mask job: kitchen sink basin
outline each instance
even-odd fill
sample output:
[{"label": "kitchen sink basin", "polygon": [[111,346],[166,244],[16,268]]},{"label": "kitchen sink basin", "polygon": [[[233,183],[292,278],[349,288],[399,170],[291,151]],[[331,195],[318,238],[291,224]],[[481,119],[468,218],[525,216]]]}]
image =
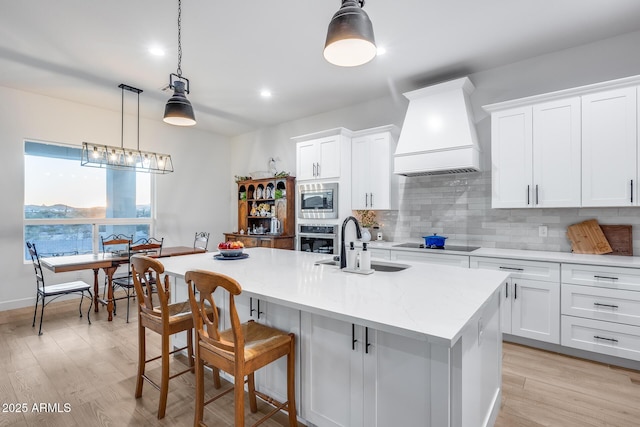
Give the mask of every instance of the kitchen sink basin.
[{"label": "kitchen sink basin", "polygon": [[[410,267],[409,265],[405,264],[395,263],[377,260],[371,260],[371,268],[376,271],[387,272],[395,272],[404,270]],[[332,259],[326,259],[315,262],[316,265],[328,265],[339,266],[339,261]]]}]

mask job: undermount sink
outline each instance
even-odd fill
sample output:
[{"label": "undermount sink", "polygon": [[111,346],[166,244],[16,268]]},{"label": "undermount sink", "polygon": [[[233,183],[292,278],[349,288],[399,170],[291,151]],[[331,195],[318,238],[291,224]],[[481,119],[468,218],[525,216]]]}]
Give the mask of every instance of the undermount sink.
[{"label": "undermount sink", "polygon": [[[371,269],[376,271],[387,272],[396,272],[404,270],[410,267],[410,265],[404,264],[387,262],[378,260],[371,260]],[[315,262],[316,265],[328,265],[339,266],[339,261],[332,259],[326,259]]]}]

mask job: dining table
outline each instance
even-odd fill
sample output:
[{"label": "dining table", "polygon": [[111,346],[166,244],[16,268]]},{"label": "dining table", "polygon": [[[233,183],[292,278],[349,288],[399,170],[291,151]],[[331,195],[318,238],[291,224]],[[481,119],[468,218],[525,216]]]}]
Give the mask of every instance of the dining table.
[{"label": "dining table", "polygon": [[[69,255],[63,256],[42,257],[41,262],[45,267],[55,273],[85,270],[93,270],[94,274],[94,311],[98,313],[100,303],[106,305],[108,314],[108,321],[112,321],[113,317],[114,302],[113,289],[113,276],[118,267],[129,262],[129,257],[120,253],[106,252],[106,253]],[[158,258],[195,254],[205,252],[203,248],[195,248],[191,246],[174,246],[170,247],[163,247],[159,253],[152,252],[145,254],[151,257]],[[102,301],[99,297],[99,270],[103,270],[108,281],[107,292],[107,298]]]}]

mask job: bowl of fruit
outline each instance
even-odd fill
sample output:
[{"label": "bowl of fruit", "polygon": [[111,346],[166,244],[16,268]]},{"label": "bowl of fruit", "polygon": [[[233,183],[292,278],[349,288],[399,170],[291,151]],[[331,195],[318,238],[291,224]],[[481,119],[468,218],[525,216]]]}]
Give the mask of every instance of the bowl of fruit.
[{"label": "bowl of fruit", "polygon": [[221,255],[225,257],[237,257],[242,255],[244,246],[243,242],[237,241],[229,241],[227,242],[222,242],[218,244],[218,249]]}]

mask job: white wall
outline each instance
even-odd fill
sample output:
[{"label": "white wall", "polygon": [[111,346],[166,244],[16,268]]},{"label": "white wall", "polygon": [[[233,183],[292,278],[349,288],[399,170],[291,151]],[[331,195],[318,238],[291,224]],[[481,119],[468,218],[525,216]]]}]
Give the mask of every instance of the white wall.
[{"label": "white wall", "polygon": [[[0,169],[0,181],[2,185],[2,205],[0,209],[0,269],[4,278],[0,283],[0,311],[34,304],[35,280],[32,266],[24,262],[23,210],[24,166],[23,156],[25,139],[76,144],[80,146],[83,141],[101,142],[110,145],[120,145],[121,113],[16,90],[0,87],[0,143],[3,165]],[[159,116],[158,121],[140,118],[140,148],[172,154],[175,173],[157,177],[156,186],[157,214],[157,235],[165,237],[165,245],[191,245],[195,231],[210,231],[213,239],[221,238],[223,232],[232,227],[225,210],[221,209],[222,201],[230,197],[228,186],[216,184],[230,179],[231,171],[228,162],[231,152],[228,138],[201,131],[196,128],[178,128],[163,123]],[[80,277],[92,284],[92,276],[89,272],[57,274],[45,272],[47,282],[53,283]],[[125,135],[125,146],[135,146],[137,139],[130,139]],[[125,131],[132,118],[127,117],[125,123]]]}]

